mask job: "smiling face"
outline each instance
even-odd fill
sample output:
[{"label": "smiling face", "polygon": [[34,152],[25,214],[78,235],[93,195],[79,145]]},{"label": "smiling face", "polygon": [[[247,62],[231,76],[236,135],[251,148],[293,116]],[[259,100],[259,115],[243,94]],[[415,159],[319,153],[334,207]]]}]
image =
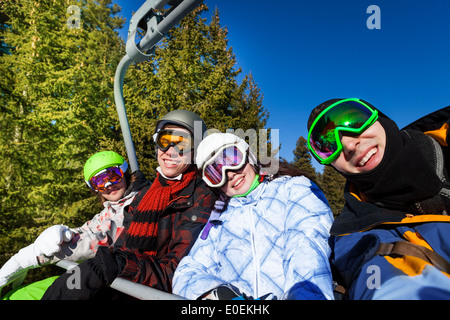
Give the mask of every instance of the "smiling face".
[{"label": "smiling face", "polygon": [[339,156],[331,164],[339,171],[343,173],[364,173],[375,169],[380,163],[384,155],[386,144],[386,134],[384,129],[380,123],[377,120],[374,124],[358,136],[345,135],[345,132],[342,132],[343,136],[341,138],[343,149]]},{"label": "smiling face", "polygon": [[238,195],[242,195],[246,193],[250,188],[254,180],[255,180],[256,174],[251,165],[248,162],[244,167],[239,170],[235,171],[228,170],[226,173],[228,178],[228,180],[225,184],[221,189],[228,197],[232,197]]},{"label": "smiling face", "polygon": [[[176,177],[181,174],[188,169],[192,162],[192,151],[183,152],[183,154],[178,153],[172,145],[170,148],[164,151],[158,148],[157,151],[157,159],[161,170],[166,177],[172,178]],[[183,131],[190,134],[188,130],[181,127],[173,126],[166,126],[165,129],[175,129],[179,131]]]}]

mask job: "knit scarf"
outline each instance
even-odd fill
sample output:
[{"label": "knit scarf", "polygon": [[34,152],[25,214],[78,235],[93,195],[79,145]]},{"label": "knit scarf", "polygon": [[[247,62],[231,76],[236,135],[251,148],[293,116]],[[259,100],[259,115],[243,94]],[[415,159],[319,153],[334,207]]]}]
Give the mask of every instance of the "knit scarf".
[{"label": "knit scarf", "polygon": [[184,173],[181,180],[167,180],[158,173],[156,178],[153,183],[140,202],[134,215],[127,231],[126,246],[131,249],[138,249],[143,251],[151,256],[155,256],[157,247],[158,224],[159,218],[164,209],[176,198],[180,191],[189,185],[195,178],[196,174],[196,170],[190,170]]}]

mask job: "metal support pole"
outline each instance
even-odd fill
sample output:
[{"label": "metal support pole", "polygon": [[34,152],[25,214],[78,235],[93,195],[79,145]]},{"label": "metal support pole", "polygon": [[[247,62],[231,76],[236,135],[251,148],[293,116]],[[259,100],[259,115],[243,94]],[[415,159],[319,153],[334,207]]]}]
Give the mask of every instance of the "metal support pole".
[{"label": "metal support pole", "polygon": [[115,76],[114,87],[114,93],[116,106],[125,145],[130,166],[132,173],[139,169],[139,165],[137,159],[133,141],[127,116],[125,106],[123,95],[123,89],[124,77],[128,67],[133,62],[128,55],[125,55],[120,62],[116,70]]},{"label": "metal support pole", "polygon": [[[123,96],[123,85],[125,73],[132,62],[142,62],[150,58],[155,49],[156,44],[160,41],[169,30],[200,4],[204,0],[147,0],[131,18],[127,39],[126,48],[126,54],[120,62],[116,70],[114,85],[114,93],[116,106],[129,162],[132,173],[140,168],[138,163],[127,116]],[[139,29],[146,31],[145,35],[137,45],[135,41]],[[163,8],[167,5],[172,7],[163,15],[155,11]]]},{"label": "metal support pole", "polygon": [[134,282],[121,278],[116,278],[111,285],[111,288],[141,300],[187,300],[186,298],[173,294],[169,293]]}]

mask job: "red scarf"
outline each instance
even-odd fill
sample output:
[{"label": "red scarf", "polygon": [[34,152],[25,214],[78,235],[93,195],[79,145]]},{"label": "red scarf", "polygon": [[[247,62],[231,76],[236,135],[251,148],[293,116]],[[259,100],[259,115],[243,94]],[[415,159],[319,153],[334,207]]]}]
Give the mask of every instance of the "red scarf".
[{"label": "red scarf", "polygon": [[181,180],[167,180],[158,173],[153,183],[140,202],[134,215],[127,232],[126,247],[133,249],[140,249],[152,256],[156,255],[158,229],[158,223],[159,217],[163,210],[176,198],[180,191],[189,185],[196,178],[196,170],[184,172]]}]

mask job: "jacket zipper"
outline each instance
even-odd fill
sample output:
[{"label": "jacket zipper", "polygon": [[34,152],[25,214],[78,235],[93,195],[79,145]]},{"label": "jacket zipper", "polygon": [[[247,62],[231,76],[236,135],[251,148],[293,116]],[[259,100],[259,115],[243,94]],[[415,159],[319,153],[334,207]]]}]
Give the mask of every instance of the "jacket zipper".
[{"label": "jacket zipper", "polygon": [[254,213],[251,206],[249,206],[248,210],[249,210],[251,230],[251,242],[253,257],[253,261],[255,269],[255,275],[254,282],[255,280],[254,297],[252,298],[257,299],[259,296],[259,287],[260,269],[259,260],[257,257],[255,241],[255,230],[254,217]]}]

